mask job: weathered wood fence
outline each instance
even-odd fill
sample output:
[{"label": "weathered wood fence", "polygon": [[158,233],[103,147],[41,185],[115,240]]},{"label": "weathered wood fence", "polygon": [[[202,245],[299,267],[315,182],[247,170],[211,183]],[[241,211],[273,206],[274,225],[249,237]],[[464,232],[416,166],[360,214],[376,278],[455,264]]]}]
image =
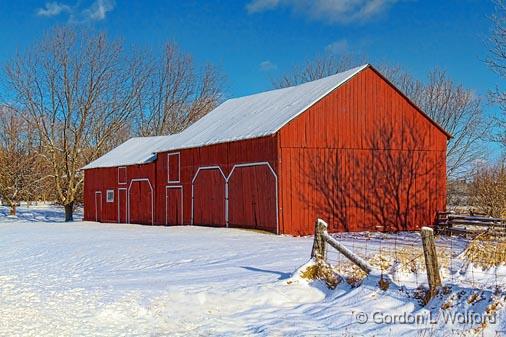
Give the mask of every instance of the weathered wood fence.
[{"label": "weathered wood fence", "polygon": [[[365,260],[342,244],[328,233],[328,225],[322,219],[317,219],[315,226],[315,233],[311,257],[316,260],[321,259],[326,260],[327,256],[327,246],[332,247],[370,276],[379,277],[380,284],[386,282],[392,282],[390,276],[386,275],[380,270],[371,265]],[[428,227],[422,227],[421,234],[429,287],[429,291],[427,294],[426,302],[437,293],[438,289],[442,285],[441,280],[439,266],[437,256],[433,229]]]},{"label": "weathered wood fence", "polygon": [[439,212],[437,218],[436,228],[439,233],[451,235],[453,234],[462,235],[467,235],[480,234],[484,232],[487,232],[494,235],[502,236],[506,236],[506,219],[500,218],[489,217],[481,215],[474,215],[456,214],[452,212]]}]

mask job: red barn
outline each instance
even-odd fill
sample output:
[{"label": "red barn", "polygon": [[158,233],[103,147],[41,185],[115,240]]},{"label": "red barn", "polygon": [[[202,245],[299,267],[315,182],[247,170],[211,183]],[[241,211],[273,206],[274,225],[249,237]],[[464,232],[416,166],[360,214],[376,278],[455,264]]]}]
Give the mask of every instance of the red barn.
[{"label": "red barn", "polygon": [[446,195],[446,148],[449,135],[370,65],[365,65],[326,78],[296,86],[228,100],[182,132],[171,136],[132,138],[107,154],[84,167],[84,219],[92,221],[165,225],[199,225],[259,229],[281,234],[303,235],[312,233],[314,219],[319,217],[328,221],[331,231],[386,231],[411,230],[434,223],[436,212],[445,209]]}]

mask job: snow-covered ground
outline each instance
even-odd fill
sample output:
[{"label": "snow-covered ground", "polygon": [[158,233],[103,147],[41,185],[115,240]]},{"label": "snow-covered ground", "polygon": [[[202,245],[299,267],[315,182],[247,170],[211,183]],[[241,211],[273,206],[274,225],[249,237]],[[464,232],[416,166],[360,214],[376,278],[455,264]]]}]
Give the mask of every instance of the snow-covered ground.
[{"label": "snow-covered ground", "polygon": [[[331,291],[319,282],[308,283],[291,274],[308,260],[313,238],[297,238],[259,233],[245,230],[192,227],[159,227],[82,222],[62,223],[62,209],[41,207],[19,208],[18,217],[6,217],[7,209],[0,207],[0,336],[364,336],[450,336],[455,335],[506,336],[505,292],[489,286],[473,288],[464,282],[465,272],[451,278],[455,282],[425,307],[416,297],[414,287],[402,277],[386,291],[380,290],[373,279],[366,279],[361,286],[353,288],[344,281]],[[484,324],[460,323],[466,318],[461,315],[472,311],[482,315],[488,312],[495,312],[495,321]],[[338,237],[352,249],[361,238],[351,234]],[[397,242],[409,249],[417,239],[414,233]],[[419,324],[405,324],[404,320],[418,319]],[[458,321],[452,324],[443,322],[453,318]],[[494,279],[495,286],[506,281]],[[361,322],[367,315],[367,323]]]}]

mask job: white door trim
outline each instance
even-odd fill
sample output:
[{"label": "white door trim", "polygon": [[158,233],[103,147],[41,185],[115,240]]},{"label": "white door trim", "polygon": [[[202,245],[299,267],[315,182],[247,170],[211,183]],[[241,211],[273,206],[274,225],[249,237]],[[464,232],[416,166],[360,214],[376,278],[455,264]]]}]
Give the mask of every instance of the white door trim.
[{"label": "white door trim", "polygon": [[130,219],[131,221],[130,214],[131,216],[130,207],[130,190],[133,182],[140,182],[147,181],[149,185],[151,192],[151,201],[152,223],[153,226],[154,222],[154,193],[153,188],[149,179],[150,178],[137,178],[131,180],[128,188],[127,199],[127,211],[128,209],[127,216],[127,223],[131,223]]},{"label": "white door trim", "polygon": [[[181,174],[180,169],[181,164],[180,161],[181,159],[180,152],[170,152],[172,153],[167,153],[167,182],[170,183],[180,183],[181,179],[180,172]],[[178,156],[178,180],[170,180],[170,156]]]},{"label": "white door trim", "polygon": [[181,210],[180,221],[180,225],[184,224],[183,223],[183,186],[181,185],[176,185],[172,186],[166,186],[165,191],[165,224],[168,225],[168,213],[167,205],[168,197],[168,189],[180,189],[180,194],[181,204],[180,206]]},{"label": "white door trim", "polygon": [[[125,166],[120,166],[122,167],[118,167],[117,176],[118,185],[126,185],[128,181],[127,172],[127,167]],[[125,181],[123,182],[120,181],[120,170],[123,169],[125,170]]]},{"label": "white door trim", "polygon": [[217,165],[211,166],[203,166],[198,168],[192,180],[192,185],[191,216],[191,224],[194,225],[194,184],[201,170],[219,170],[224,179],[225,183],[225,213],[226,227],[229,227],[229,182],[236,168],[246,167],[261,166],[267,166],[272,174],[275,180],[275,194],[276,226],[276,234],[279,234],[279,214],[278,185],[278,177],[276,173],[272,167],[269,162],[263,161],[265,162],[251,162],[247,163],[235,164],[232,168],[228,176],[225,176],[221,167]]},{"label": "white door trim", "polygon": [[[118,188],[118,199],[117,197],[118,203],[118,223],[120,223],[121,219],[120,214],[121,216],[121,211],[120,209],[121,205],[121,201],[120,197],[121,195],[120,191],[124,190],[126,193],[124,194],[128,194],[127,188],[123,188],[125,187],[121,188]],[[126,218],[125,221],[128,222],[127,213],[127,205],[125,205],[125,214]],[[127,196],[126,196],[127,198],[129,197]]]},{"label": "white door trim", "polygon": [[[279,234],[279,213],[278,204],[279,206],[278,199],[278,178],[276,173],[272,167],[269,162],[251,162],[247,163],[237,164],[233,166],[227,178],[226,177],[227,185],[227,190],[228,188],[228,184],[236,168],[246,167],[263,166],[267,166],[271,172],[275,180],[275,200],[276,206],[275,204],[276,214],[276,234]],[[226,211],[228,212],[228,197],[227,200],[227,207]],[[228,225],[228,213],[227,215],[227,227]],[[227,194],[228,196],[228,190]]]},{"label": "white door trim", "polygon": [[94,221],[98,222],[98,212],[97,195],[100,194],[100,198],[101,212],[101,219],[102,217],[103,204],[102,199],[102,192],[100,191],[95,191],[95,196],[94,194],[95,200],[94,199],[95,205],[95,210],[96,220]]},{"label": "white door trim", "polygon": [[205,170],[219,170],[224,180],[225,184],[225,215],[226,227],[228,227],[228,218],[227,220],[228,212],[227,210],[228,206],[228,194],[227,179],[220,166],[216,165],[212,166],[203,166],[198,168],[193,178],[192,177],[191,204],[191,225],[195,224],[194,223],[194,183],[197,178],[200,171]]}]

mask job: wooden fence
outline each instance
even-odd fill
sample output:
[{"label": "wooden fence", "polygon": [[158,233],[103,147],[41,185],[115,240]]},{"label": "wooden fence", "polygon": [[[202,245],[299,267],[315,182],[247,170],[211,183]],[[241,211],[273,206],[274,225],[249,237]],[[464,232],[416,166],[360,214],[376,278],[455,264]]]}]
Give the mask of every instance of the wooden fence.
[{"label": "wooden fence", "polygon": [[[387,288],[392,281],[389,275],[384,273],[370,264],[364,259],[354,252],[346,247],[328,233],[328,225],[322,219],[317,219],[315,226],[315,232],[313,246],[311,256],[317,263],[322,261],[326,262],[327,256],[327,248],[330,247],[336,250],[366,273],[370,277],[374,277],[378,279],[378,284],[382,289]],[[427,301],[433,297],[441,286],[441,280],[437,256],[433,228],[422,227],[421,232],[422,243],[424,254],[429,290],[425,299]]]},{"label": "wooden fence", "polygon": [[474,215],[456,214],[452,212],[442,212],[438,213],[436,228],[439,233],[451,235],[454,234],[467,236],[468,235],[472,235],[486,233],[499,236],[506,236],[506,219],[500,218],[489,217],[481,215]]}]

